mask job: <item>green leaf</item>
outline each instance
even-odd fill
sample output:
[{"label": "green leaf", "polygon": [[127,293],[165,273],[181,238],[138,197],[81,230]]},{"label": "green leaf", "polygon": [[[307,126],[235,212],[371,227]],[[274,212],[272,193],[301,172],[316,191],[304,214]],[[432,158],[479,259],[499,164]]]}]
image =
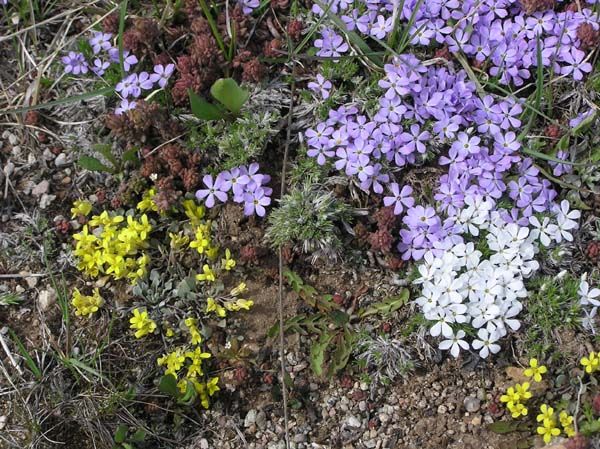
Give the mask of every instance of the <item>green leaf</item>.
[{"label": "green leaf", "polygon": [[137,155],[137,148],[133,148],[124,152],[122,158],[124,162],[131,162],[135,164],[139,162],[139,159]]},{"label": "green leaf", "polygon": [[502,421],[498,421],[487,425],[487,429],[495,433],[500,434],[505,434],[510,433],[516,431],[519,425],[517,422]]},{"label": "green leaf", "polygon": [[128,0],[124,0],[120,6],[119,16],[118,37],[119,61],[119,65],[121,74],[121,78],[125,78],[126,73],[124,67],[124,55],[123,53],[124,49],[123,44],[123,40],[127,10],[127,6]]},{"label": "green leaf", "polygon": [[297,293],[300,291],[304,283],[300,276],[290,270],[286,269],[283,274],[286,277],[291,288]]},{"label": "green leaf", "polygon": [[174,375],[169,374],[161,377],[158,388],[162,393],[167,394],[175,398],[179,398],[179,391],[177,385],[177,381]]},{"label": "green leaf", "polygon": [[352,353],[356,339],[356,335],[352,333],[349,329],[345,329],[343,334],[340,335],[340,340],[337,344],[335,349],[331,355],[331,363],[329,371],[329,374],[332,375],[345,368]]},{"label": "green leaf", "polygon": [[588,116],[583,120],[572,130],[573,134],[578,135],[580,135],[595,121],[597,113],[594,109]]},{"label": "green leaf", "polygon": [[194,92],[190,89],[188,89],[188,95],[190,100],[190,104],[193,114],[198,118],[204,120],[218,120],[224,117],[223,111],[219,109],[216,105],[209,103]]},{"label": "green leaf", "polygon": [[187,405],[191,405],[197,397],[197,393],[192,383],[188,381],[186,384],[186,390],[184,394],[178,399],[178,403],[180,404]]},{"label": "green leaf", "polygon": [[570,142],[570,138],[569,134],[564,134],[566,135],[562,136],[558,143],[557,142],[556,149],[559,150],[566,151],[569,147]]},{"label": "green leaf", "polygon": [[349,315],[344,312],[340,310],[334,310],[329,313],[330,318],[337,326],[341,327],[348,323],[349,321]]},{"label": "green leaf", "polygon": [[249,97],[248,91],[240,87],[234,79],[230,78],[221,78],[213,84],[210,90],[212,96],[222,104],[231,112],[234,114],[238,114]]},{"label": "green leaf", "polygon": [[128,427],[126,425],[122,424],[117,427],[117,428],[114,435],[114,441],[117,443],[123,443],[125,440],[127,436],[128,431]]},{"label": "green leaf", "polygon": [[361,311],[357,314],[362,318],[373,315],[380,315],[384,317],[387,317],[393,313],[398,310],[403,306],[407,304],[409,297],[409,289],[403,289],[401,293],[397,296],[391,297],[382,302],[378,302]]},{"label": "green leaf", "polygon": [[7,328],[10,334],[12,339],[18,347],[19,351],[24,358],[25,362],[28,367],[38,380],[42,378],[42,373],[41,371],[17,335],[11,328]]},{"label": "green leaf", "polygon": [[322,376],[324,367],[325,359],[325,352],[327,347],[331,341],[333,337],[331,334],[323,334],[317,342],[313,343],[310,349],[310,364],[313,371],[317,376]]},{"label": "green leaf", "polygon": [[114,168],[117,168],[119,165],[118,161],[112,152],[111,147],[109,144],[96,144],[91,146],[93,149],[101,154],[112,164]]},{"label": "green leaf", "polygon": [[113,87],[106,87],[94,91],[78,95],[71,96],[46,103],[32,106],[27,106],[19,108],[0,110],[0,114],[17,113],[21,113],[36,110],[46,109],[57,106],[74,103],[80,101],[89,99],[104,95],[109,95],[115,92]]},{"label": "green leaf", "polygon": [[122,445],[124,449],[136,449],[129,443],[123,442]]},{"label": "green leaf", "polygon": [[78,161],[78,163],[81,167],[90,171],[114,173],[114,170],[106,165],[96,158],[91,156],[81,156]]},{"label": "green leaf", "polygon": [[139,429],[132,435],[131,440],[135,442],[143,442],[146,436],[146,431],[142,429]]}]

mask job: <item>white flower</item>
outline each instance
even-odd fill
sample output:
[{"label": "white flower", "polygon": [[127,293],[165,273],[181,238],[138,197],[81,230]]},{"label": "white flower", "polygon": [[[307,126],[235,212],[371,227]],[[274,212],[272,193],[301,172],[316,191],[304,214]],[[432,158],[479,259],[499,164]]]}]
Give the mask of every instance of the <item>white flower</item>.
[{"label": "white flower", "polygon": [[472,343],[472,348],[475,350],[479,350],[479,355],[484,359],[488,357],[490,353],[495,354],[500,351],[500,346],[494,343],[499,340],[499,337],[497,331],[489,332],[487,329],[483,328],[478,331],[478,339],[475,339]]},{"label": "white flower", "polygon": [[440,307],[436,307],[427,313],[425,313],[425,318],[432,321],[437,321],[430,330],[430,334],[434,337],[440,336],[440,334],[449,339],[453,334],[452,328],[449,326],[448,322],[450,321],[448,317],[444,308]]},{"label": "white flower", "polygon": [[550,220],[549,217],[544,217],[541,223],[536,216],[530,216],[529,219],[530,224],[536,228],[531,231],[533,236],[539,237],[540,242],[546,247],[550,246],[551,242],[551,238],[556,234],[557,230],[557,226],[553,224],[550,224]]},{"label": "white flower", "polygon": [[586,305],[590,304],[596,307],[600,306],[600,289],[596,288],[590,289],[589,284],[586,279],[586,275],[583,275],[579,285],[578,294],[580,298],[580,305]]},{"label": "white flower", "polygon": [[560,204],[560,206],[555,209],[558,226],[557,225],[558,231],[555,235],[556,240],[559,244],[563,238],[568,241],[572,241],[573,239],[572,235],[569,231],[577,229],[578,225],[577,221],[580,217],[581,213],[577,210],[569,211],[570,207],[568,200],[563,200]]},{"label": "white flower", "polygon": [[585,308],[584,311],[584,315],[585,315],[582,319],[582,325],[585,329],[589,330],[594,336],[596,334],[595,323],[595,319],[594,319],[597,314],[598,307],[594,307],[588,312]]},{"label": "white flower", "polygon": [[465,337],[465,333],[463,330],[459,330],[457,333],[450,338],[446,340],[441,341],[438,347],[441,350],[446,350],[450,349],[450,352],[453,357],[457,358],[460,352],[460,349],[469,350],[469,345],[463,338]]}]

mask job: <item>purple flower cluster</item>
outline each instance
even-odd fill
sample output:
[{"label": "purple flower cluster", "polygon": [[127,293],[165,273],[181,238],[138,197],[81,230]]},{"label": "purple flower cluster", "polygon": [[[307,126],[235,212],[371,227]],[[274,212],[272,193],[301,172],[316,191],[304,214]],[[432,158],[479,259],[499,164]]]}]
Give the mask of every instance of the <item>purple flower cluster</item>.
[{"label": "purple flower cluster", "polygon": [[[94,32],[89,42],[93,52],[97,57],[89,64],[82,53],[70,52],[62,58],[66,73],[71,73],[75,75],[87,73],[89,69],[98,76],[103,76],[111,64],[120,64],[120,56],[119,49],[111,44],[112,33]],[[115,114],[119,115],[136,107],[136,101],[129,99],[130,97],[134,99],[139,98],[143,91],[148,91],[154,89],[156,84],[163,89],[176,68],[174,64],[155,65],[152,74],[144,71],[137,74],[130,74],[118,83],[115,89],[120,95],[121,99],[120,105],[115,110]],[[128,73],[134,65],[138,63],[137,57],[124,49],[123,54],[123,69]]]},{"label": "purple flower cluster", "polygon": [[[411,45],[446,45],[452,53],[462,52],[472,58],[490,74],[504,84],[522,85],[531,75],[530,70],[538,65],[538,45],[542,62],[545,67],[552,67],[555,73],[581,80],[592,68],[577,36],[577,28],[584,23],[590,23],[597,31],[599,27],[598,16],[585,6],[581,12],[549,10],[526,15],[517,0],[435,0],[423,2],[416,0],[406,0],[400,13],[400,19],[408,21],[414,15],[415,20],[410,31]],[[385,0],[365,1],[366,11],[354,7],[355,3],[344,0],[328,0],[327,5],[331,11],[340,15],[348,30],[379,39],[384,39],[394,26],[394,2]],[[349,50],[341,37],[326,27],[322,37],[313,43],[319,50],[318,55],[335,57]],[[317,5],[312,8],[314,13],[321,15],[324,11]]]},{"label": "purple flower cluster", "polygon": [[248,216],[256,214],[262,218],[266,212],[265,207],[271,204],[272,189],[265,185],[271,180],[269,175],[259,173],[260,167],[258,163],[253,163],[248,166],[241,166],[219,173],[214,179],[212,175],[205,175],[202,180],[206,188],[196,191],[196,199],[203,200],[206,207],[211,208],[215,206],[218,201],[224,203],[228,201],[229,197],[228,193],[231,192],[234,202],[244,204],[244,214]]},{"label": "purple flower cluster", "polygon": [[[396,214],[406,213],[398,247],[405,259],[420,259],[427,250],[442,252],[453,245],[463,241],[462,234],[473,218],[464,215],[464,208],[474,204],[492,204],[503,198],[510,199],[515,207],[501,212],[508,222],[527,223],[532,214],[550,211],[557,194],[547,180],[541,178],[531,159],[522,157],[517,133],[523,108],[519,101],[487,95],[481,98],[463,70],[457,72],[445,67],[425,66],[414,55],[400,55],[385,67],[386,76],[379,82],[382,92],[379,109],[371,119],[361,114],[355,106],[345,106],[330,111],[328,120],[305,132],[309,156],[315,158],[320,165],[329,164],[353,179],[366,192],[381,194],[387,189],[391,194],[383,198],[385,206],[393,206]],[[415,205],[409,185],[403,187],[392,181],[391,172],[408,164],[419,164],[431,144],[448,149],[439,156],[439,164],[447,168],[447,173],[441,176],[434,192],[436,207]]]}]

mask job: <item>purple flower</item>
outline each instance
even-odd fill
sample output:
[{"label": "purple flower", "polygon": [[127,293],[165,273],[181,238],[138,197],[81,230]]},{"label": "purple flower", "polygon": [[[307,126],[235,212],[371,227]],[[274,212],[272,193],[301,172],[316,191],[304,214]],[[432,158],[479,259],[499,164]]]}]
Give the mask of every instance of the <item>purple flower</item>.
[{"label": "purple flower", "polygon": [[435,210],[431,206],[424,207],[420,205],[412,207],[408,207],[406,215],[403,219],[403,222],[411,228],[426,227],[432,226],[438,224],[439,218],[436,214]]},{"label": "purple flower", "polygon": [[213,177],[210,175],[205,175],[203,178],[203,182],[207,189],[201,189],[196,192],[196,197],[199,201],[204,199],[206,207],[210,208],[214,207],[215,203],[215,197],[223,203],[227,201],[227,192],[222,190],[222,186],[223,180],[218,175],[215,181],[213,181]]},{"label": "purple flower", "polygon": [[404,145],[400,148],[400,152],[405,155],[411,154],[415,151],[422,153],[426,153],[426,148],[423,142],[430,138],[430,133],[426,131],[421,132],[420,128],[418,124],[413,124],[410,128],[410,132],[405,132],[400,135],[400,138]]},{"label": "purple flower", "polygon": [[349,47],[344,41],[343,37],[335,33],[332,29],[328,28],[323,30],[321,39],[315,39],[314,46],[319,49],[316,56],[331,57],[338,57],[342,54],[348,51]]},{"label": "purple flower", "polygon": [[[572,165],[564,163],[560,163],[553,161],[549,161],[549,165],[553,167],[553,175],[558,177],[566,173],[570,173],[572,169]],[[560,149],[556,154],[556,158],[563,161],[567,161],[569,158],[569,153]]]},{"label": "purple flower", "polygon": [[140,88],[146,90],[151,90],[154,86],[154,81],[152,80],[150,75],[146,72],[142,72],[140,73],[139,73],[137,81]]},{"label": "purple flower", "polygon": [[98,76],[102,76],[110,65],[111,64],[107,61],[102,61],[101,59],[97,58],[93,61],[93,67],[91,67],[92,72],[93,72]]},{"label": "purple flower", "polygon": [[264,217],[266,212],[265,207],[271,203],[271,198],[266,195],[264,189],[258,188],[252,192],[246,193],[244,197],[244,214],[248,216],[255,214],[261,217]]},{"label": "purple flower", "polygon": [[563,66],[562,65],[561,74],[565,75],[572,74],[573,79],[579,81],[583,79],[584,73],[590,73],[593,68],[589,62],[585,62],[585,53],[572,46],[569,50],[562,53],[562,61],[568,64]]},{"label": "purple flower", "polygon": [[64,72],[67,73],[72,73],[73,75],[84,74],[88,72],[88,65],[83,54],[74,52],[69,52],[68,55],[61,58],[62,63],[65,65]]},{"label": "purple flower", "polygon": [[136,98],[140,96],[141,90],[139,83],[138,74],[131,74],[121,81],[116,85],[115,90],[120,93],[123,98],[128,98],[126,97],[132,96]]},{"label": "purple flower", "polygon": [[224,171],[219,175],[227,187],[228,183],[233,193],[235,202],[242,202],[245,191],[246,185],[250,182],[250,178],[246,174],[242,174],[241,169],[236,167],[228,171]]},{"label": "purple flower", "polygon": [[323,99],[327,99],[330,94],[330,90],[332,87],[332,83],[324,78],[321,74],[317,74],[316,81],[310,82],[308,83],[307,87],[316,93],[320,94]]},{"label": "purple flower", "polygon": [[98,54],[101,50],[108,50],[112,48],[110,41],[113,35],[109,33],[95,32],[89,42],[92,47],[94,54]]},{"label": "purple flower", "polygon": [[135,109],[136,105],[137,105],[135,101],[128,101],[127,99],[123,99],[120,104],[120,106],[115,109],[115,114],[117,115],[121,115],[125,112],[130,110]]},{"label": "purple flower", "polygon": [[394,205],[394,214],[399,215],[404,211],[404,207],[411,208],[414,204],[414,200],[411,195],[413,190],[410,186],[406,185],[400,189],[399,185],[395,182],[389,184],[389,188],[393,196],[387,196],[383,198],[384,205],[387,207]]},{"label": "purple flower", "polygon": [[169,64],[165,66],[161,65],[154,65],[154,74],[150,75],[150,79],[153,83],[157,83],[161,88],[165,88],[171,75],[172,75],[175,69],[175,64]]},{"label": "purple flower", "polygon": [[385,16],[379,15],[376,20],[376,22],[371,28],[370,34],[378,39],[384,39],[387,34],[392,30],[393,24],[393,17],[389,16],[386,20]]},{"label": "purple flower", "polygon": [[[123,50],[123,66],[125,72],[129,72],[133,65],[137,64],[138,60],[136,56],[132,54],[127,50]],[[113,46],[108,52],[110,60],[115,63],[120,63],[119,49]]]},{"label": "purple flower", "polygon": [[510,154],[516,152],[521,148],[521,144],[518,142],[516,134],[511,131],[503,134],[501,133],[495,135],[495,146],[501,153],[506,154]]},{"label": "purple flower", "polygon": [[323,165],[326,163],[326,159],[334,156],[336,152],[330,149],[329,145],[322,142],[316,142],[311,145],[311,148],[307,152],[308,157],[316,157],[318,165]]},{"label": "purple flower", "polygon": [[252,13],[254,9],[258,8],[260,4],[259,0],[239,0],[239,4],[242,6],[242,10],[244,14],[248,15]]}]

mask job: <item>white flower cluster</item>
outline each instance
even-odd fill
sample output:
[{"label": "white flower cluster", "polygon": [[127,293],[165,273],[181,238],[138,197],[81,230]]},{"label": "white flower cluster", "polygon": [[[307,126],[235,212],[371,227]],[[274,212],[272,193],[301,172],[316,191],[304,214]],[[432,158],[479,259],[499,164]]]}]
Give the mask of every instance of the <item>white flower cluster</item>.
[{"label": "white flower cluster", "polygon": [[[547,217],[540,222],[535,216],[530,219],[532,227],[507,222],[490,199],[468,197],[464,200],[467,207],[458,215],[456,224],[464,234],[479,236],[482,231],[486,231],[487,245],[491,253],[486,259],[472,242],[456,244],[442,251],[438,248],[426,253],[423,262],[418,268],[420,276],[414,283],[422,284],[421,296],[415,301],[421,308],[426,319],[435,322],[429,332],[433,337],[443,336],[438,348],[449,351],[454,357],[458,357],[461,349],[468,350],[471,346],[483,359],[501,350],[497,342],[511,330],[519,330],[520,324],[516,317],[524,307],[520,300],[528,295],[523,281],[540,269],[535,257],[538,251],[538,242],[550,245],[552,241],[573,240],[569,231],[576,228],[579,211],[569,211],[569,205],[566,200],[555,207],[553,220]],[[470,344],[464,339],[466,334],[462,329],[455,332],[455,327],[470,326],[477,330],[477,337]]]}]

